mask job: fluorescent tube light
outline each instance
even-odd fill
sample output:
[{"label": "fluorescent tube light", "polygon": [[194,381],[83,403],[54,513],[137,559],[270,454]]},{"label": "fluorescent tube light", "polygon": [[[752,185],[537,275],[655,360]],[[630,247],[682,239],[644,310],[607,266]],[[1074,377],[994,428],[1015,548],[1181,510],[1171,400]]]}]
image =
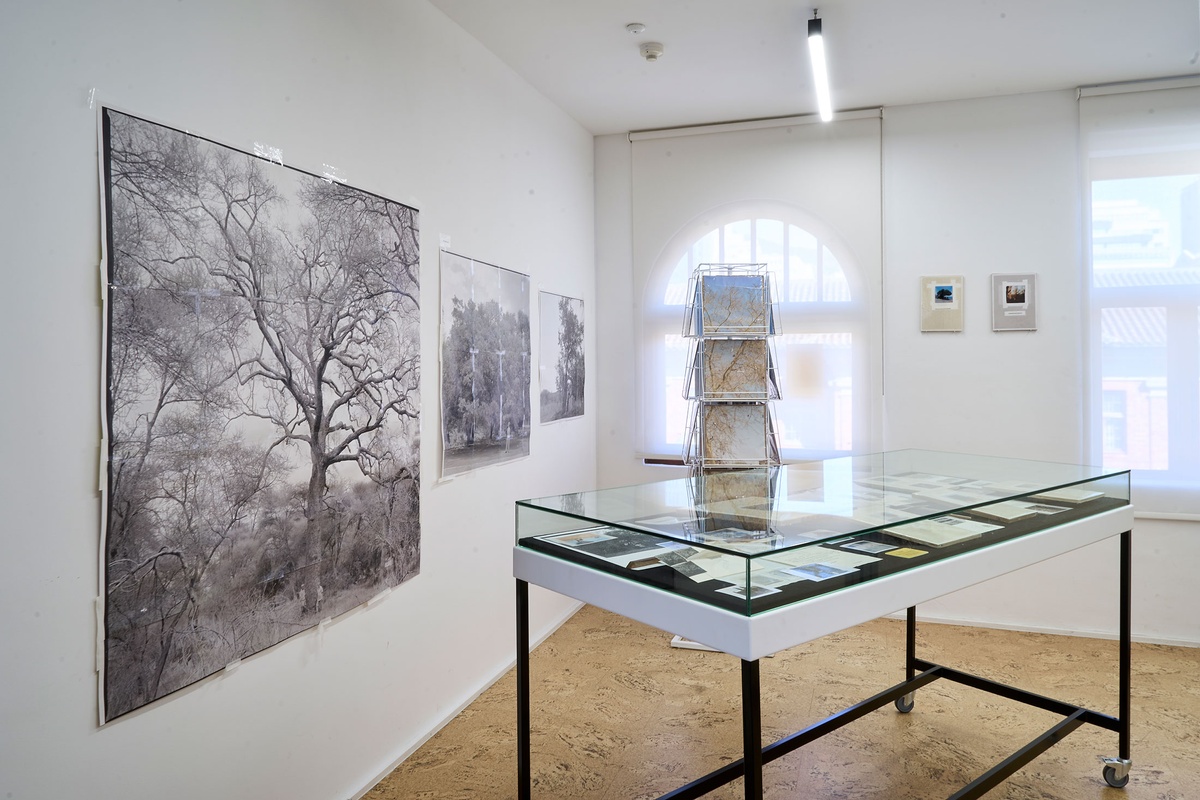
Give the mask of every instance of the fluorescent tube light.
[{"label": "fluorescent tube light", "polygon": [[814,17],[808,21],[808,41],[819,114],[822,121],[832,121],[832,111],[828,75],[822,31],[822,20]]}]

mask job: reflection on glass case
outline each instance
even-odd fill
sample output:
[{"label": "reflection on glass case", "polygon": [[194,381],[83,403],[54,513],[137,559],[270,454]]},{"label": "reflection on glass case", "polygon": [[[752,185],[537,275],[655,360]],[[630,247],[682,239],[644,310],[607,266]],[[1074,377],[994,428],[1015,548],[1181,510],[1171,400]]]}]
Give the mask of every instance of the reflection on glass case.
[{"label": "reflection on glass case", "polygon": [[1129,504],[1129,471],[925,451],[910,450],[755,469],[697,471],[688,477],[642,485],[518,501],[517,545],[747,616],[1102,513]]}]

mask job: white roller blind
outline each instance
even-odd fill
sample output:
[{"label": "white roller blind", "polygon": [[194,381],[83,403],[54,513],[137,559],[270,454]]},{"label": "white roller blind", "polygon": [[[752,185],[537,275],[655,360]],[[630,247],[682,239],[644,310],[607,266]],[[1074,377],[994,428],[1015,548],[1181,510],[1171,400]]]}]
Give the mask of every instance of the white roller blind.
[{"label": "white roller blind", "polygon": [[632,187],[635,326],[638,330],[639,420],[643,456],[678,457],[683,425],[679,392],[687,349],[680,336],[683,310],[678,278],[694,260],[767,262],[775,272],[784,334],[777,339],[785,396],[776,406],[783,431],[785,459],[873,449],[879,439],[881,234],[881,114],[872,111],[840,116],[833,123],[815,124],[805,119],[632,135]]},{"label": "white roller blind", "polygon": [[1175,83],[1082,91],[1079,104],[1081,146],[1084,157],[1084,206],[1089,224],[1085,233],[1090,297],[1088,407],[1091,459],[1108,467],[1133,468],[1135,501],[1140,511],[1170,515],[1200,514],[1200,86]]}]

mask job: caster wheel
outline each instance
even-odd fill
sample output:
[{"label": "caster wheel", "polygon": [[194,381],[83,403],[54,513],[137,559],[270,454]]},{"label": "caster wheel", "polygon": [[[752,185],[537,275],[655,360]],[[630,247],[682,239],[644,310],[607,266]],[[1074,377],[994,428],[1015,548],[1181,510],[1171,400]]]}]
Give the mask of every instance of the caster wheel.
[{"label": "caster wheel", "polygon": [[913,710],[915,703],[914,695],[910,694],[897,699],[894,704],[898,712],[907,714]]},{"label": "caster wheel", "polygon": [[1116,778],[1116,769],[1111,766],[1106,766],[1103,770],[1103,778],[1108,785],[1115,788],[1122,788],[1126,786],[1129,780],[1129,773],[1120,778]]}]

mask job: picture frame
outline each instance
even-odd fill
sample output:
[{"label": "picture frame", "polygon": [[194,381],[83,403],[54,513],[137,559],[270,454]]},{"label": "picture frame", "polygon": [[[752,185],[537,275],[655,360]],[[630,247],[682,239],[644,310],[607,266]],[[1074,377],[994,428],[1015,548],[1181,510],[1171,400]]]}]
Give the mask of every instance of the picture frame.
[{"label": "picture frame", "polygon": [[530,326],[531,283],[528,275],[443,249],[439,255],[441,308],[440,313],[442,457],[442,479],[530,456],[532,372]]},{"label": "picture frame", "polygon": [[1014,331],[1037,331],[1037,288],[1036,283],[1037,275],[1032,273],[992,274],[992,306],[993,332]]},{"label": "picture frame", "polygon": [[584,416],[585,408],[585,351],[584,300],[545,291],[539,291],[539,348],[538,359],[540,424],[546,424],[560,420]]},{"label": "picture frame", "polygon": [[104,350],[101,363],[103,438],[101,583],[104,599],[98,679],[101,724],[109,723],[355,608],[421,573],[421,303],[420,216],[417,209],[379,195],[114,108],[100,108]]},{"label": "picture frame", "polygon": [[962,332],[964,324],[964,277],[960,275],[920,276],[920,332]]}]

